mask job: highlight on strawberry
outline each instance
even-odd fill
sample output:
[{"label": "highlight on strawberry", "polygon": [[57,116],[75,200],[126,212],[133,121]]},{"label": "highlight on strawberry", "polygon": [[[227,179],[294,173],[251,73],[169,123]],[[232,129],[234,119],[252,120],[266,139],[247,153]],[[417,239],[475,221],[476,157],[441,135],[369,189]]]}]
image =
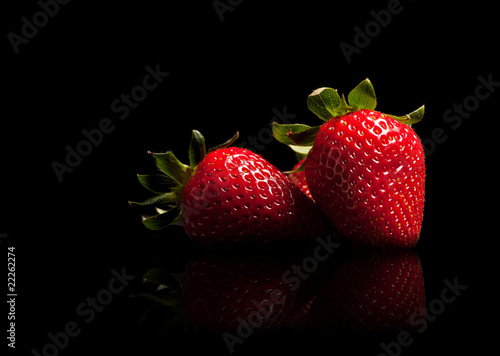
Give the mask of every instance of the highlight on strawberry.
[{"label": "highlight on strawberry", "polygon": [[142,202],[129,202],[132,207],[155,209],[157,214],[143,218],[144,225],[150,229],[158,230],[182,219],[187,235],[203,245],[242,246],[268,246],[312,240],[320,236],[325,236],[331,229],[330,223],[318,207],[282,172],[261,156],[248,150],[230,146],[238,137],[238,133],[225,143],[207,151],[204,136],[199,132],[193,129],[189,153],[189,165],[181,163],[171,151],[164,153],[148,153],[155,158],[160,174],[138,175],[139,182],[156,195]]},{"label": "highlight on strawberry", "polygon": [[396,116],[374,111],[377,104],[374,88],[367,78],[350,92],[347,98],[340,96],[335,89],[325,87],[315,90],[307,99],[308,108],[326,123],[313,127],[301,124],[273,124],[273,134],[277,140],[289,146],[300,155],[308,155],[299,171],[304,170],[308,187],[314,200],[338,231],[347,239],[359,245],[374,247],[413,247],[419,239],[422,224],[425,190],[425,167],[423,146],[411,126],[423,119],[424,105],[406,116]]}]

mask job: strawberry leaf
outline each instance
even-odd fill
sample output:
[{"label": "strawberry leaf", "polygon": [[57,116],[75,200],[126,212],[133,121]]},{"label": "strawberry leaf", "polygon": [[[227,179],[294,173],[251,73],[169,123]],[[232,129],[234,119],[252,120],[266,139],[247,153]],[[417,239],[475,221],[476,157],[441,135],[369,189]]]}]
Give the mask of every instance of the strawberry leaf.
[{"label": "strawberry leaf", "polygon": [[296,154],[299,161],[307,156],[310,150],[312,149],[312,145],[310,146],[305,146],[289,145],[289,146]]},{"label": "strawberry leaf", "polygon": [[[340,97],[337,92],[337,91],[331,88],[320,88],[316,90],[308,97],[307,102],[309,109],[321,119],[327,121],[333,118],[341,116],[347,113],[356,111],[358,107],[350,106],[346,101],[344,95]],[[355,102],[359,98],[355,95]]]},{"label": "strawberry leaf", "polygon": [[300,146],[312,146],[321,126],[316,126],[308,129],[304,131],[296,133],[289,133],[288,136],[293,145]]},{"label": "strawberry leaf", "polygon": [[177,191],[173,191],[154,196],[149,198],[142,202],[129,201],[130,206],[143,208],[144,207],[168,207],[175,204],[180,202],[182,199],[181,193]]},{"label": "strawberry leaf", "polygon": [[424,115],[425,111],[425,105],[423,105],[414,111],[406,115],[411,119],[412,122],[410,123],[415,123],[421,121]]},{"label": "strawberry leaf", "polygon": [[[166,285],[144,279],[144,282],[130,294],[130,297],[143,297],[150,300],[161,304],[165,306],[176,307],[180,306],[182,303],[182,286],[180,285],[177,287],[181,289],[173,289],[170,285]],[[176,277],[171,276],[172,280]]]},{"label": "strawberry leaf", "polygon": [[152,175],[137,175],[139,181],[141,185],[150,191],[159,194],[167,192],[172,190],[172,188],[178,187],[178,183],[171,178],[163,174],[154,174]]},{"label": "strawberry leaf", "polygon": [[307,100],[307,104],[309,109],[323,121],[327,121],[335,116],[335,110],[340,104],[340,98],[336,90],[332,88],[327,87],[323,87],[313,91],[309,96]]},{"label": "strawberry leaf", "polygon": [[206,149],[204,136],[197,130],[193,130],[189,150],[189,154],[190,168],[194,171],[198,165],[206,156]]},{"label": "strawberry leaf", "polygon": [[189,179],[188,169],[189,167],[180,162],[173,153],[172,151],[169,151],[165,153],[157,153],[147,152],[151,155],[156,159],[156,162],[159,169],[168,176],[180,184],[185,185]]},{"label": "strawberry leaf", "polygon": [[208,152],[212,152],[218,149],[226,148],[231,146],[239,137],[239,132],[237,131],[230,139],[223,143],[215,147],[209,149]]},{"label": "strawberry leaf", "polygon": [[[298,162],[299,162],[306,158],[308,154],[312,147],[313,146],[295,146],[291,145],[287,147],[290,147],[295,153],[295,159],[296,157]],[[299,148],[299,150],[295,150],[295,148]]]},{"label": "strawberry leaf", "polygon": [[276,139],[280,142],[287,145],[293,145],[294,143],[289,136],[291,134],[297,134],[305,131],[311,129],[311,127],[307,125],[301,124],[279,124],[274,121],[272,128],[273,134]]},{"label": "strawberry leaf", "polygon": [[398,116],[386,114],[388,116],[404,124],[411,125],[417,123],[422,120],[425,110],[425,105],[423,105],[414,111],[406,115],[402,116]]},{"label": "strawberry leaf", "polygon": [[354,107],[358,110],[365,109],[374,110],[377,104],[376,99],[375,92],[373,86],[368,78],[367,78],[355,87],[348,95],[348,101],[350,106]]},{"label": "strawberry leaf", "polygon": [[154,268],[147,271],[143,276],[144,283],[145,282],[153,283],[157,284],[157,290],[159,290],[167,288],[172,290],[178,293],[182,293],[183,288],[182,286],[182,282],[171,274],[164,270],[159,268]]},{"label": "strawberry leaf", "polygon": [[182,210],[180,204],[172,209],[160,214],[149,217],[143,219],[143,224],[148,228],[152,230],[159,230],[164,228],[179,219],[181,215]]}]

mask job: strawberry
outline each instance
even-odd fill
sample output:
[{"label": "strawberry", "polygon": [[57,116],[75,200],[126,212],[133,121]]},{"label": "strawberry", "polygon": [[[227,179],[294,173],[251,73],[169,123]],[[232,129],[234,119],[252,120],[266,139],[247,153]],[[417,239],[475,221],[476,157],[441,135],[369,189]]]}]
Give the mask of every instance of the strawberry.
[{"label": "strawberry", "polygon": [[308,196],[312,201],[313,199],[306,181],[306,176],[304,170],[299,170],[301,166],[305,163],[306,158],[302,158],[293,168],[292,171],[288,175],[292,182],[298,186],[302,192]]},{"label": "strawberry", "polygon": [[294,147],[305,146],[311,147],[305,163],[305,175],[313,198],[338,231],[348,239],[360,245],[384,247],[410,247],[415,245],[419,238],[423,216],[425,188],[425,168],[423,147],[416,133],[409,126],[423,118],[424,106],[402,118],[375,111],[376,102],[373,87],[368,79],[357,86],[348,96],[349,104],[331,88],[321,88],[313,92],[308,99],[308,107],[326,123],[320,126],[312,127],[304,125],[274,125],[275,136],[282,142]]},{"label": "strawberry", "polygon": [[193,131],[190,149],[190,165],[183,165],[171,152],[163,153],[151,153],[163,175],[138,176],[141,183],[148,189],[160,194],[141,203],[130,202],[132,206],[159,208],[160,214],[143,219],[143,223],[150,229],[160,229],[182,218],[186,234],[203,245],[239,245],[243,246],[264,245],[268,246],[284,242],[295,242],[312,239],[327,233],[329,223],[320,210],[289,178],[261,156],[243,148],[228,147],[238,136],[206,153],[203,136],[197,131]]},{"label": "strawberry", "polygon": [[402,252],[371,250],[360,253],[347,261],[334,271],[329,281],[316,297],[311,307],[308,323],[311,328],[325,329],[346,330],[396,331],[401,329],[411,331],[418,329],[416,324],[413,320],[415,314],[425,309],[425,298],[424,281],[420,261],[416,253],[412,251]]}]

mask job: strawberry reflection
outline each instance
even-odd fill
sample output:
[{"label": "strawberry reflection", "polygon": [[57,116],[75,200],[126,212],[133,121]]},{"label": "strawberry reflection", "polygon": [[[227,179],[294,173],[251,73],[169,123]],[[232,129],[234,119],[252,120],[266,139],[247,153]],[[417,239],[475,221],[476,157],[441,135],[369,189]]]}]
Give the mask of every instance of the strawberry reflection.
[{"label": "strawberry reflection", "polygon": [[[152,327],[161,333],[177,333],[206,332],[222,334],[228,344],[243,340],[256,333],[268,333],[285,327],[303,331],[313,330],[388,331],[404,330],[421,332],[425,327],[425,302],[424,283],[419,256],[414,252],[369,251],[347,252],[341,248],[325,261],[313,260],[319,247],[315,246],[300,253],[265,253],[247,252],[207,253],[190,261],[182,275],[174,276],[160,269],[154,269],[147,272],[144,277],[145,283],[134,295],[146,297],[156,303],[141,317],[141,322]],[[336,267],[338,257],[346,261]],[[316,254],[323,257],[327,254]]]},{"label": "strawberry reflection", "polygon": [[303,265],[303,261],[310,261],[311,254],[296,253],[294,258],[290,254],[272,253],[241,253],[208,253],[190,261],[186,268],[182,277],[172,275],[163,270],[155,269],[148,271],[143,278],[145,282],[140,290],[136,291],[135,296],[143,296],[158,303],[144,314],[141,321],[146,324],[154,324],[164,331],[206,331],[219,333],[230,332],[236,337],[247,337],[255,332],[270,332],[299,321],[303,323],[304,319],[298,320],[301,310],[317,293],[320,279],[330,262]]},{"label": "strawberry reflection", "polygon": [[211,255],[190,263],[185,272],[185,304],[187,312],[200,328],[207,330],[242,332],[250,332],[250,329],[259,330],[275,330],[285,325],[292,314],[298,310],[306,301],[305,296],[311,293],[305,288],[296,288],[286,280],[284,272],[290,270],[294,264],[279,256],[262,255],[257,257],[251,256],[215,256]]},{"label": "strawberry reflection", "polygon": [[349,330],[358,331],[389,331],[402,330],[413,331],[422,330],[422,319],[415,323],[415,316],[425,309],[425,301],[424,282],[419,256],[413,251],[398,252],[378,251],[362,251],[355,255],[333,272],[328,282],[317,296],[312,304],[308,321],[308,328],[319,329]]}]

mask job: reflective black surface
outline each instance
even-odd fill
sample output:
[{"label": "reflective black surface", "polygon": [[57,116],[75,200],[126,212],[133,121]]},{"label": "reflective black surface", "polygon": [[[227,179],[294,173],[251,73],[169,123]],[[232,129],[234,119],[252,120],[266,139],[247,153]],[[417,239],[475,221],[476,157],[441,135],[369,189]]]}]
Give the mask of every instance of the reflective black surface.
[{"label": "reflective black surface", "polygon": [[463,271],[454,275],[445,269],[452,260],[443,258],[437,262],[428,260],[428,255],[419,248],[395,251],[358,249],[337,236],[329,236],[293,250],[260,252],[252,251],[221,251],[189,248],[191,257],[183,260],[177,268],[171,265],[171,260],[157,260],[144,270],[144,280],[132,293],[131,303],[136,313],[139,333],[149,347],[156,348],[165,343],[182,344],[194,353],[209,349],[224,353],[282,352],[320,352],[325,347],[332,347],[339,353],[370,354],[417,354],[427,349],[426,340],[434,340],[433,347],[454,348],[464,344],[469,346],[475,332],[470,334],[471,339],[456,340],[457,327],[472,330],[472,321],[476,316],[466,313],[459,317],[450,311],[470,303],[470,275]]},{"label": "reflective black surface", "polygon": [[154,335],[167,337],[181,333],[196,335],[207,333],[222,339],[230,353],[242,347],[249,339],[286,332],[301,335],[322,332],[340,333],[349,332],[365,334],[372,333],[394,333],[404,340],[410,337],[410,332],[423,333],[427,326],[424,281],[420,261],[415,251],[349,251],[339,242],[331,242],[329,236],[297,251],[258,253],[234,253],[206,252],[190,261],[182,274],[169,274],[165,269],[151,269],[144,275],[145,283],[132,295],[149,299],[153,304],[140,318],[141,325]]},{"label": "reflective black surface", "polygon": [[[7,268],[7,247],[16,247],[16,320],[8,320],[7,270],[4,275],[0,355],[80,355],[107,354],[172,355],[229,354],[226,335],[236,354],[327,355],[415,355],[482,354],[496,345],[497,297],[497,139],[500,80],[496,42],[496,10],[480,3],[455,3],[449,6],[418,1],[336,2],[245,1],[165,2],[66,2],[44,1],[5,3],[3,27],[3,114],[0,123],[0,248]],[[313,89],[329,85],[344,93],[368,76],[377,89],[378,109],[399,116],[425,103],[425,119],[413,127],[426,146],[426,198],[421,239],[414,249],[397,256],[368,251],[360,252],[343,243],[331,253],[316,240],[300,249],[278,253],[212,253],[189,240],[180,226],[154,233],[147,230],[127,201],[147,198],[135,175],[156,173],[147,151],[164,152],[171,149],[185,162],[192,128],[202,131],[210,148],[240,130],[240,145],[252,149],[284,171],[297,162],[291,150],[273,141],[269,134],[271,121],[319,125],[319,121],[307,110],[306,99]],[[138,294],[155,295],[156,284],[143,284],[143,276],[153,269],[166,271],[158,282],[168,284],[179,279],[165,305],[165,288],[154,301]],[[15,321],[16,349],[7,346],[8,328]],[[340,44],[358,45],[348,62]],[[391,287],[396,277],[406,281],[403,295]],[[25,37],[16,53],[11,42],[12,33]],[[213,4],[229,5],[222,22]]]}]

